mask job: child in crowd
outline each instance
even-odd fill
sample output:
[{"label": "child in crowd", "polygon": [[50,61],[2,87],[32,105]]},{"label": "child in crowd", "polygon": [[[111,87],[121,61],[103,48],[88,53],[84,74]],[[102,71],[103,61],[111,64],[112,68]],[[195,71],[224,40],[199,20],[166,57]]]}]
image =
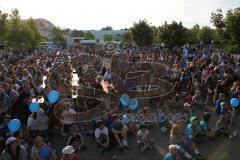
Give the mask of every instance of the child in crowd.
[{"label": "child in crowd", "polygon": [[202,119],[201,119],[199,124],[202,134],[210,138],[214,138],[215,136],[215,132],[214,130],[209,128],[209,122],[211,118],[211,116],[209,112],[204,112],[202,115]]},{"label": "child in crowd", "polygon": [[109,133],[107,127],[104,126],[104,122],[100,120],[97,123],[97,127],[95,131],[95,137],[97,144],[99,148],[99,154],[103,154],[101,153],[105,150],[108,150],[110,146]]},{"label": "child in crowd", "polygon": [[123,115],[122,122],[128,129],[129,132],[136,136],[137,134],[137,125],[134,120],[130,109],[128,108],[127,107],[125,114]]},{"label": "child in crowd", "polygon": [[140,146],[141,148],[141,152],[144,152],[146,149],[154,147],[153,146],[153,142],[154,142],[153,140],[149,138],[149,131],[145,125],[140,125],[139,130],[137,133],[137,142]]},{"label": "child in crowd", "polygon": [[219,99],[217,99],[217,102],[216,100],[215,105],[216,113],[219,114],[221,113],[221,107],[222,109],[221,104],[222,102],[226,102],[225,95],[224,93],[220,93],[219,95]]},{"label": "child in crowd", "polygon": [[74,150],[83,150],[87,149],[87,148],[81,134],[80,135],[80,131],[78,127],[79,126],[73,125],[72,125],[69,130],[69,132],[70,136],[69,136],[67,141],[67,145],[69,145],[73,146]]},{"label": "child in crowd", "polygon": [[194,147],[194,151],[196,155],[199,155],[200,154],[199,150],[197,146],[197,141],[198,143],[200,139],[199,138],[201,134],[199,126],[198,117],[194,116],[192,116],[191,119],[191,123],[188,124],[186,130],[186,136],[187,134],[186,140],[188,144],[192,146],[193,149]]}]

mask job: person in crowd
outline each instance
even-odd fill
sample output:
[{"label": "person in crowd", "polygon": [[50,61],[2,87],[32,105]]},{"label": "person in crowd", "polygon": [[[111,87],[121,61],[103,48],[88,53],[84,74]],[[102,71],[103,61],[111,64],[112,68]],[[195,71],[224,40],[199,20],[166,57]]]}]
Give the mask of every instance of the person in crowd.
[{"label": "person in crowd", "polygon": [[201,97],[201,93],[200,90],[196,90],[195,94],[192,98],[192,105],[198,107],[199,107],[203,106],[203,102]]},{"label": "person in crowd", "polygon": [[214,138],[215,136],[215,130],[210,128],[209,126],[209,122],[211,118],[211,114],[208,112],[204,112],[201,117],[201,119],[199,123],[199,124],[202,134],[210,138]]},{"label": "person in crowd", "polygon": [[128,108],[127,108],[124,115],[123,115],[122,119],[122,123],[128,128],[128,132],[129,132],[135,136],[137,135],[137,125],[134,121],[133,117],[132,116],[131,110]]},{"label": "person in crowd", "polygon": [[76,112],[72,107],[71,109],[71,105],[70,102],[63,102],[63,107],[67,109],[62,112],[62,117],[61,121],[62,119],[63,128],[61,130],[61,134],[65,136],[68,134],[69,134],[69,129],[74,123],[73,118],[76,113]]},{"label": "person in crowd", "polygon": [[32,99],[31,95],[30,90],[31,89],[29,85],[27,85],[27,84],[23,86],[23,92],[19,94],[17,101],[16,99],[16,103],[13,105],[12,112],[13,118],[19,118],[19,119],[22,123],[22,124],[26,125],[27,123],[28,118],[31,113],[28,107],[31,102],[31,97]]},{"label": "person in crowd", "polygon": [[185,145],[183,128],[180,124],[174,123],[172,126],[170,133],[170,144],[177,144],[184,147]]},{"label": "person in crowd", "polygon": [[11,119],[9,115],[5,115],[3,118],[3,120],[0,126],[0,151],[1,151],[3,150],[5,146],[5,142],[7,139],[11,134],[8,128],[8,124],[10,119]]},{"label": "person in crowd", "polygon": [[10,107],[10,101],[9,97],[5,92],[3,85],[0,84],[0,116],[4,116],[4,114],[5,114],[9,111]]},{"label": "person in crowd", "polygon": [[201,132],[199,126],[199,121],[198,123],[199,118],[195,116],[192,116],[191,119],[191,123],[188,124],[186,128],[186,136],[187,134],[186,139],[187,143],[192,146],[193,149],[194,147],[194,153],[197,155],[201,154],[200,153],[199,149],[198,148],[197,144],[200,140]]},{"label": "person in crowd", "polygon": [[67,145],[69,146],[73,146],[74,150],[83,150],[87,149],[86,144],[85,146],[85,141],[84,141],[79,129],[78,126],[74,125],[72,125],[69,130],[69,136],[67,141]]},{"label": "person in crowd", "polygon": [[115,139],[117,142],[119,146],[117,147],[120,149],[122,149],[124,147],[128,149],[130,149],[129,145],[128,147],[127,136],[127,128],[125,127],[124,126],[119,117],[119,115],[115,114],[113,116],[113,121],[111,125],[111,128],[114,135]]},{"label": "person in crowd", "polygon": [[182,160],[184,159],[191,160],[193,159],[191,155],[190,155],[186,152],[178,145],[169,145],[169,153],[168,153],[164,156],[163,160]]},{"label": "person in crowd", "polygon": [[76,154],[75,153],[75,149],[74,151],[73,146],[67,146],[63,148],[62,152],[62,156],[61,160],[80,160],[78,155]]},{"label": "person in crowd", "polygon": [[99,148],[99,154],[102,154],[104,150],[108,150],[110,147],[110,140],[109,135],[108,128],[104,126],[104,122],[101,120],[100,119],[97,123],[97,127],[95,131],[95,136],[96,142]]},{"label": "person in crowd", "polygon": [[239,81],[235,81],[232,86],[231,89],[231,97],[236,98],[240,97],[240,86]]},{"label": "person in crowd", "polygon": [[212,97],[213,98],[214,92],[216,92],[217,78],[214,70],[212,70],[211,69],[210,74],[206,79],[205,84],[207,88],[207,95],[205,104],[207,105],[209,102],[209,100],[214,100],[213,99],[210,98]]},{"label": "person in crowd", "polygon": [[1,157],[0,159],[3,160],[27,160],[27,152],[24,146],[20,145],[15,137],[9,137],[6,141],[6,146],[2,153]]},{"label": "person in crowd", "polygon": [[27,129],[29,134],[31,138],[34,138],[39,135],[42,136],[49,144],[49,138],[48,125],[49,119],[44,110],[40,108],[38,111],[31,114],[30,115],[28,119],[27,125]]},{"label": "person in crowd", "polygon": [[[56,154],[55,153],[53,149],[52,149],[45,143],[43,138],[39,136],[38,136],[34,139],[34,143],[31,149],[31,159],[34,160],[46,160],[44,159],[51,160],[57,160]],[[43,155],[41,154],[41,150],[46,150],[44,149],[48,150],[48,155]]]},{"label": "person in crowd", "polygon": [[102,77],[101,76],[97,76],[96,79],[96,83],[94,88],[96,89],[103,90],[103,88],[101,83],[102,81]]},{"label": "person in crowd", "polygon": [[216,134],[221,135],[221,134],[224,135],[228,136],[230,140],[231,139],[234,138],[234,136],[235,138],[238,132],[237,131],[233,131],[230,126],[229,121],[229,119],[225,116],[220,116],[218,121],[216,123]]},{"label": "person in crowd", "polygon": [[140,147],[141,152],[143,152],[147,149],[150,148],[150,150],[153,146],[153,142],[154,142],[149,136],[149,131],[145,125],[140,125],[139,130],[137,133],[137,142]]},{"label": "person in crowd", "polygon": [[[12,88],[12,80],[10,79],[8,79],[8,83],[4,83],[3,85],[4,91],[5,89],[5,94],[7,94],[9,98],[9,101],[11,107],[14,103],[15,104],[16,101],[18,96],[18,92]],[[9,111],[11,115],[11,112],[12,108],[10,107],[9,109],[11,110]]]},{"label": "person in crowd", "polygon": [[222,102],[226,102],[225,94],[223,93],[219,93],[219,100],[218,98],[215,104],[215,109],[217,114],[220,114],[221,112],[221,108],[222,108],[221,104]]}]

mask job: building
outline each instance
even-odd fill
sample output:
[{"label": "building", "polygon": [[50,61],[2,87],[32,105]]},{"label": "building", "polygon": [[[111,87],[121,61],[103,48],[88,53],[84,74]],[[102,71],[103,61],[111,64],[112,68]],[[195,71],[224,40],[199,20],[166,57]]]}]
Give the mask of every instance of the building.
[{"label": "building", "polygon": [[[104,36],[106,35],[110,35],[114,36],[112,37],[121,36],[129,30],[87,30],[90,31],[94,36],[96,41],[101,42],[99,43],[104,42]],[[86,31],[85,31],[83,32],[88,32]]]}]

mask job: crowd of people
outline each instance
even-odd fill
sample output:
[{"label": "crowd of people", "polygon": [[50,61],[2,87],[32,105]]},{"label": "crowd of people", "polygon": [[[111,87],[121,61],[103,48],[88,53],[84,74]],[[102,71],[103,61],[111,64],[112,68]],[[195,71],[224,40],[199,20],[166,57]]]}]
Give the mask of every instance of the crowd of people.
[{"label": "crowd of people", "polygon": [[[98,46],[86,46],[52,51],[45,48],[39,48],[32,52],[16,53],[6,48],[0,49],[0,140],[0,160],[25,160],[29,159],[36,160],[79,160],[78,151],[83,151],[88,148],[83,135],[80,131],[82,127],[89,130],[88,134],[93,136],[100,155],[105,151],[115,148],[122,150],[131,148],[128,142],[129,133],[135,136],[141,152],[153,148],[155,139],[151,139],[151,126],[158,126],[164,134],[170,133],[169,153],[164,156],[164,160],[170,160],[193,159],[199,157],[204,157],[199,148],[199,143],[203,143],[220,135],[225,135],[231,139],[237,137],[237,129],[232,127],[232,122],[239,117],[239,107],[231,107],[230,98],[240,98],[240,77],[239,68],[240,60],[230,54],[220,53],[215,55],[210,48],[198,46],[192,47],[186,47],[188,54],[182,54],[182,49],[176,49],[172,52],[165,51],[156,46],[141,48],[130,46],[115,53],[115,49],[111,50]],[[153,83],[158,80],[164,80],[164,86],[155,92],[142,93],[141,96],[154,97],[151,101],[156,101],[157,109],[161,109],[162,117],[175,110],[182,113],[188,113],[188,119],[180,119],[173,121],[165,118],[160,122],[153,122],[135,121],[131,116],[137,112],[143,117],[148,117],[153,109],[150,102],[148,106],[139,106],[137,110],[132,110],[127,107],[123,108],[118,102],[119,95],[126,84],[126,77],[125,68],[132,67],[130,63],[137,63],[132,69],[141,70],[143,65],[150,64],[152,77],[148,79],[148,75],[142,78],[144,83]],[[56,135],[60,135],[66,138],[66,143],[63,147],[61,155],[57,154],[52,145],[52,139]],[[21,123],[20,129],[14,133],[9,130],[8,124],[11,119],[18,119]],[[59,100],[52,105],[48,100],[48,93],[53,90],[57,90],[60,94]],[[77,121],[63,115],[77,115],[80,111],[88,114],[90,109],[92,115],[84,116],[84,122]],[[29,111],[29,105],[33,102],[40,102],[40,108],[35,112]],[[215,127],[210,128],[211,118],[214,113],[218,118]],[[60,114],[55,109],[60,106],[64,109]],[[100,113],[96,110],[97,106],[103,106]],[[77,74],[78,79],[73,79],[73,74]],[[103,103],[96,100],[103,97]],[[95,99],[85,99],[89,95]],[[117,99],[109,95],[114,94]],[[98,118],[93,117],[98,114]]]}]

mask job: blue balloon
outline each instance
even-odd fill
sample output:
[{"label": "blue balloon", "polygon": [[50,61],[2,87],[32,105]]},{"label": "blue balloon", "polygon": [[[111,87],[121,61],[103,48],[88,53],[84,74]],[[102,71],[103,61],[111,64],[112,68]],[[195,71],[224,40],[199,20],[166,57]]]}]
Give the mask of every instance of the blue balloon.
[{"label": "blue balloon", "polygon": [[53,104],[58,101],[60,95],[58,91],[54,90],[50,91],[50,93],[48,95],[48,97],[49,103]]},{"label": "blue balloon", "polygon": [[122,104],[125,108],[127,106],[130,100],[130,98],[127,94],[123,94],[120,98],[121,105]]},{"label": "blue balloon", "polygon": [[13,132],[17,131],[20,127],[21,126],[21,122],[17,119],[13,119],[9,121],[8,126],[9,131]]},{"label": "blue balloon", "polygon": [[139,100],[137,99],[131,99],[129,102],[128,107],[129,105],[130,110],[132,110],[132,111],[137,109],[139,105]]},{"label": "blue balloon", "polygon": [[29,110],[33,113],[38,111],[40,106],[39,107],[39,103],[37,102],[32,102],[29,106]]},{"label": "blue balloon", "polygon": [[46,159],[46,160],[51,158],[51,152],[49,148],[50,147],[44,146],[46,147],[42,147],[39,151],[39,156],[44,159]]},{"label": "blue balloon", "polygon": [[235,108],[237,108],[239,105],[239,100],[236,98],[232,98],[230,101],[231,106]]}]

